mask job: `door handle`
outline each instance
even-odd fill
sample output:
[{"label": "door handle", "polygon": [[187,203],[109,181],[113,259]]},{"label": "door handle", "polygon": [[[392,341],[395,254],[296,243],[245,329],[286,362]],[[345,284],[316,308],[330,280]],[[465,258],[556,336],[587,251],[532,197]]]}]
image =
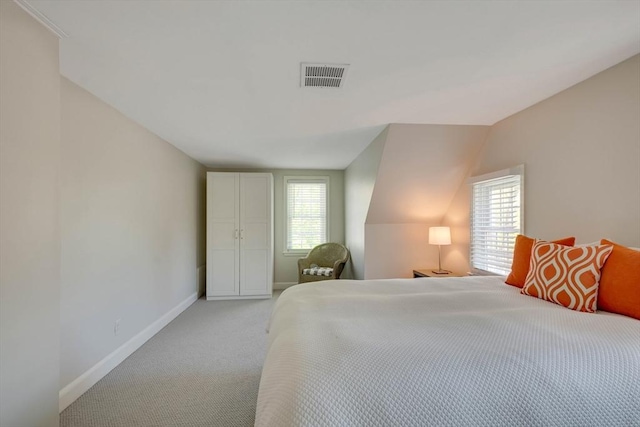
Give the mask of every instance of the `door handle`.
[{"label": "door handle", "polygon": [[239,235],[238,234],[238,229],[235,229],[234,232],[234,238],[237,239],[238,239]]},{"label": "door handle", "polygon": [[243,235],[244,230],[242,228],[240,231],[240,239],[243,239],[244,238]]}]

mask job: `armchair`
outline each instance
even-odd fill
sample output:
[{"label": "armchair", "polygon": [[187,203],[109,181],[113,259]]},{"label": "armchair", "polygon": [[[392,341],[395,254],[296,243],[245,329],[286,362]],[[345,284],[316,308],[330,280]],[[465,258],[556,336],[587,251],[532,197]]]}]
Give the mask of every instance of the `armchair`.
[{"label": "armchair", "polygon": [[324,243],[313,248],[306,257],[298,259],[298,269],[299,283],[311,282],[325,280],[339,279],[344,267],[350,256],[349,250],[343,245],[336,243]]}]

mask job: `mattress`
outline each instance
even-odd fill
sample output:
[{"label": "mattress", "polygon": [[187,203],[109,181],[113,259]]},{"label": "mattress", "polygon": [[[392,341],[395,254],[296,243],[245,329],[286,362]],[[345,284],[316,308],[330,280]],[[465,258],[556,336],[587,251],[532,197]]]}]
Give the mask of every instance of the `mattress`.
[{"label": "mattress", "polygon": [[425,426],[430,425],[553,426],[640,426],[640,321],[609,313],[581,313],[519,293],[519,289],[506,285],[497,277],[466,277],[462,278],[431,278],[358,281],[342,280],[297,285],[283,292],[274,307],[269,326],[269,346],[262,374],[257,405],[256,426]]}]

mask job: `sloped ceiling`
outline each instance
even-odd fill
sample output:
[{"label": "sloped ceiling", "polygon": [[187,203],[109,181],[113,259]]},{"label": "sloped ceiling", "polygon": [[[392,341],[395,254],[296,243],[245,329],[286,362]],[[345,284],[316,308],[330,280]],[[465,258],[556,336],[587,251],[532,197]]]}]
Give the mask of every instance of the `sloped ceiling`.
[{"label": "sloped ceiling", "polygon": [[440,224],[454,197],[481,149],[490,130],[489,126],[436,125],[411,125],[393,124],[389,127],[365,224],[386,224],[415,223]]},{"label": "sloped ceiling", "polygon": [[[388,123],[491,124],[640,52],[640,1],[376,1],[286,2],[258,1],[110,1],[20,0],[29,3],[69,35],[60,42],[61,73],[204,164],[221,167],[345,168]],[[352,64],[343,90],[300,89],[299,64],[308,61]]]}]

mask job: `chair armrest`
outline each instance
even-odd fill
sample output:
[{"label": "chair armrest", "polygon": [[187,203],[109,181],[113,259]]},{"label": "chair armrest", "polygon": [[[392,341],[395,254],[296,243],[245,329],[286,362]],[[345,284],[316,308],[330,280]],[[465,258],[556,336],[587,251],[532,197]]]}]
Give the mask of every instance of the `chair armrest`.
[{"label": "chair armrest", "polygon": [[342,259],[335,262],[334,262],[332,275],[334,279],[339,279],[344,267],[346,260]]},{"label": "chair armrest", "polygon": [[309,268],[311,264],[311,260],[310,259],[305,257],[306,258],[299,258],[297,262],[298,264],[298,268],[299,272],[302,272],[303,269],[308,268]]},{"label": "chair armrest", "polygon": [[342,272],[346,264],[349,260],[350,258],[350,254],[347,249],[347,251],[344,257],[334,262],[333,271],[333,278],[335,279],[339,279]]}]

